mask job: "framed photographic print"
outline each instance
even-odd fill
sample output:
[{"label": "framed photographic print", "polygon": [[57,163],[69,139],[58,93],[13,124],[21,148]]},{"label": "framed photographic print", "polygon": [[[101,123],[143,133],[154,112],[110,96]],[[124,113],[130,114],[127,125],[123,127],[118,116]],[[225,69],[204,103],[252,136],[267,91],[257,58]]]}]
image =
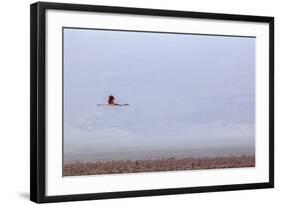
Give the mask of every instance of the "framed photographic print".
[{"label": "framed photographic print", "polygon": [[265,188],[274,188],[274,17],[222,14],[150,9],[39,2],[31,5],[31,165],[30,197],[35,203],[130,197]]}]

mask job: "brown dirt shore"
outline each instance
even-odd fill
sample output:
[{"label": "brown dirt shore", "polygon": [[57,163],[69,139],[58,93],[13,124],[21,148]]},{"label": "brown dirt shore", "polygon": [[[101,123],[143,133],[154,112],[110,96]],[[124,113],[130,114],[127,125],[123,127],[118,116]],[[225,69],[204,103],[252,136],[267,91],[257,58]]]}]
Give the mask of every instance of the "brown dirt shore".
[{"label": "brown dirt shore", "polygon": [[255,167],[255,156],[228,156],[226,157],[217,157],[187,158],[179,159],[173,158],[154,160],[138,160],[134,161],[128,160],[113,161],[99,162],[94,162],[84,163],[80,162],[67,164],[64,165],[64,176],[94,175],[101,174],[111,174],[130,173],[151,172],[168,171],[191,170],[207,169],[226,168],[230,168]]}]

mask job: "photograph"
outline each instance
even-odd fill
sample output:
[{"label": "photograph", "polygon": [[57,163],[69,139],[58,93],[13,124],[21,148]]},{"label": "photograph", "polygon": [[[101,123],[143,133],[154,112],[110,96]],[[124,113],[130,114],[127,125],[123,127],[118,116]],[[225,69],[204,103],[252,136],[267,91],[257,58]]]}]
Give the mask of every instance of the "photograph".
[{"label": "photograph", "polygon": [[201,11],[192,11],[134,7],[46,2],[37,2],[30,5],[30,200],[39,203],[74,201],[214,192],[274,188],[274,17],[244,14],[212,13]]},{"label": "photograph", "polygon": [[255,90],[256,36],[244,36],[169,32],[122,30],[89,28],[69,27],[62,27],[63,42],[62,53],[63,67],[63,154],[63,177],[76,176],[173,171],[186,171],[218,169],[242,169],[255,167]]}]

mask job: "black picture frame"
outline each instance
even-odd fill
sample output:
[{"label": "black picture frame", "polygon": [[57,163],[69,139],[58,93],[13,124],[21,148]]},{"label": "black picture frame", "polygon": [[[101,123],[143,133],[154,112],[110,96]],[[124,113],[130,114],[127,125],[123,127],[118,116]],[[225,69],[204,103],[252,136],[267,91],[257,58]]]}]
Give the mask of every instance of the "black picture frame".
[{"label": "black picture frame", "polygon": [[[118,198],[177,194],[182,194],[204,192],[211,192],[252,189],[269,188],[274,188],[274,17],[225,14],[179,11],[169,10],[162,10],[138,8],[117,7],[58,3],[39,2],[31,5],[30,10],[30,200],[38,203],[70,201],[85,200],[90,200]],[[52,196],[46,196],[46,153],[46,129],[45,125],[46,109],[46,95],[45,91],[46,87],[46,75],[45,64],[46,66],[45,51],[46,47],[45,43],[46,9],[74,11],[98,12],[107,13],[115,13],[137,15],[163,16],[186,18],[210,19],[236,21],[261,22],[269,24],[269,110],[269,181],[261,183],[235,184],[212,186],[161,189],[114,192],[81,194]]]}]

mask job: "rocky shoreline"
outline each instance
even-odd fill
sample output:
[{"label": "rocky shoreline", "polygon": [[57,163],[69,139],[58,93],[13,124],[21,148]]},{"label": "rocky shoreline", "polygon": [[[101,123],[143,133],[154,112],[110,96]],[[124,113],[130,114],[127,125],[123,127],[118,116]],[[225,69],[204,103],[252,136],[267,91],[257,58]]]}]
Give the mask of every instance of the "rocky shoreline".
[{"label": "rocky shoreline", "polygon": [[255,167],[255,156],[241,156],[237,156],[215,157],[208,157],[194,158],[190,157],[181,159],[171,158],[155,160],[138,160],[134,161],[130,160],[108,161],[104,162],[89,162],[85,163],[80,162],[65,164],[64,167],[64,176],[77,176],[86,175],[109,174],[134,173],[147,172],[173,171],[186,170],[212,169],[229,168]]}]

